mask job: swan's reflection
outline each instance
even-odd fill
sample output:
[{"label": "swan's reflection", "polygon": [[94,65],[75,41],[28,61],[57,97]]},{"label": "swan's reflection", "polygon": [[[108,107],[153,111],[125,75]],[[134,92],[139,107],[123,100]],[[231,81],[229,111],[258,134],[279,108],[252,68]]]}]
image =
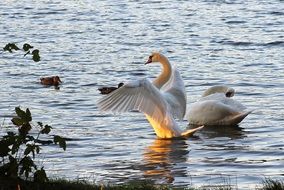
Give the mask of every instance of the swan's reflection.
[{"label": "swan's reflection", "polygon": [[[242,142],[241,144],[243,138],[244,139],[247,137],[245,129],[238,126],[206,126],[200,131],[198,139],[199,138],[203,140],[202,148],[205,152],[204,153],[208,155],[205,157],[212,158],[212,153],[216,155],[218,151],[220,155],[219,154],[218,163],[220,160],[220,158],[224,159],[224,162],[227,158],[226,153],[228,150],[231,151],[235,151],[239,152],[239,151],[248,149],[248,146],[245,146]],[[215,159],[209,159],[211,160],[206,160],[206,162],[210,162]],[[235,157],[230,161],[234,161]]]},{"label": "swan's reflection", "polygon": [[183,177],[187,176],[186,166],[178,163],[183,163],[187,161],[189,151],[188,149],[188,145],[185,140],[179,139],[170,140],[160,139],[156,139],[152,144],[146,148],[144,154],[143,153],[144,159],[144,164],[142,169],[144,173],[145,178],[148,178],[156,181],[160,183],[172,183],[176,177]]},{"label": "swan's reflection", "polygon": [[[220,137],[227,137],[231,139],[241,139],[246,137],[246,135],[244,129],[238,125],[233,125],[235,126],[206,126],[202,129],[200,133],[202,139],[202,136],[207,138],[212,139]],[[191,125],[189,125],[189,128],[194,128],[197,126]]]}]

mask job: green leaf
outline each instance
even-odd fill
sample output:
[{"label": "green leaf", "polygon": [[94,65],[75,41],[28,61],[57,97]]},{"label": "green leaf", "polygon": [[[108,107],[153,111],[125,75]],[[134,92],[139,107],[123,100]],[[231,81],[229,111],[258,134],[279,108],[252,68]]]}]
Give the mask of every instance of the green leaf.
[{"label": "green leaf", "polygon": [[32,54],[35,55],[39,55],[39,51],[40,50],[36,49],[32,51]]},{"label": "green leaf", "polygon": [[17,152],[18,152],[19,148],[23,142],[23,138],[20,136],[16,136],[14,142],[12,144],[11,154],[13,155],[14,154]]},{"label": "green leaf", "polygon": [[34,60],[32,61],[39,62],[40,60],[40,56],[38,55],[33,55],[32,59]]},{"label": "green leaf", "polygon": [[20,170],[19,174],[22,175],[24,173],[25,169],[22,167]]},{"label": "green leaf", "polygon": [[24,155],[28,155],[31,151],[32,153],[33,147],[32,146],[28,144],[24,152]]},{"label": "green leaf", "polygon": [[14,43],[10,43],[10,48],[16,50],[20,50],[20,48]]},{"label": "green leaf", "polygon": [[40,50],[36,49],[32,51],[33,59],[36,63],[37,62],[41,60],[40,59],[39,51]]},{"label": "green leaf", "polygon": [[11,120],[14,125],[19,126],[23,125],[24,121],[20,118],[16,117],[15,118],[11,118],[13,119]]},{"label": "green leaf", "polygon": [[37,122],[37,123],[42,129],[43,125],[42,122]]},{"label": "green leaf", "polygon": [[33,137],[34,136],[28,135],[26,137],[28,141],[34,141],[36,139]]},{"label": "green leaf", "polygon": [[22,166],[20,170],[20,174],[21,176],[24,172],[26,178],[28,178],[29,174],[32,170],[32,168],[37,169],[37,168],[30,156],[26,156],[20,161],[20,165]]},{"label": "green leaf", "polygon": [[1,170],[0,173],[5,175],[6,176],[13,177],[17,177],[18,175],[18,170],[19,164],[18,164],[16,159],[14,157],[10,156],[9,157],[9,161],[11,161],[1,166],[0,169]]},{"label": "green leaf", "polygon": [[15,110],[16,113],[19,118],[23,120],[22,121],[25,123],[29,123],[28,122],[32,121],[31,113],[29,109],[27,107],[26,112],[21,109],[20,107],[16,107]]},{"label": "green leaf", "polygon": [[37,154],[38,152],[39,154],[39,151],[40,147],[38,145],[30,144],[25,145],[27,146],[24,152],[24,155],[28,155],[28,154],[32,153],[33,157],[34,160],[35,157],[35,150]]},{"label": "green leaf", "polygon": [[35,151],[36,150],[32,149],[33,160],[35,157]]},{"label": "green leaf", "polygon": [[63,147],[64,152],[66,149],[66,140],[63,138],[59,136],[55,135],[54,138],[54,142],[55,144],[59,143],[59,145],[62,149]]},{"label": "green leaf", "polygon": [[48,134],[51,130],[52,127],[48,125],[45,125],[43,129],[40,131],[42,135],[43,134]]},{"label": "green leaf", "polygon": [[54,143],[56,144],[60,141],[61,137],[57,135],[55,135],[54,138]]},{"label": "green leaf", "polygon": [[10,150],[9,145],[6,141],[2,141],[1,139],[0,144],[0,156],[3,157],[8,156],[11,149]]},{"label": "green leaf", "polygon": [[37,144],[36,146],[36,153],[39,154],[40,150],[40,148]]},{"label": "green leaf", "polygon": [[16,158],[12,157],[14,156],[9,156],[9,160],[12,164],[12,162],[16,162],[17,161]]},{"label": "green leaf", "polygon": [[10,44],[6,44],[4,48],[2,49],[5,51],[7,51],[12,52],[9,45]]},{"label": "green leaf", "polygon": [[26,115],[28,122],[32,121],[32,118],[30,110],[27,108],[26,111]]},{"label": "green leaf", "polygon": [[65,139],[62,139],[59,143],[59,145],[62,149],[63,147],[64,152],[66,149],[66,143]]},{"label": "green leaf", "polygon": [[18,129],[21,135],[26,136],[31,129],[31,125],[29,123],[25,123],[27,124],[24,124]]},{"label": "green leaf", "polygon": [[24,111],[19,107],[15,107],[15,111],[18,117],[23,119],[24,117],[25,119],[26,115],[25,111]]},{"label": "green leaf", "polygon": [[7,134],[9,135],[4,136],[2,140],[0,141],[6,142],[8,145],[9,146],[15,143],[17,136],[14,136],[16,135],[12,132],[8,132]]},{"label": "green leaf", "polygon": [[8,43],[8,45],[7,43],[3,49],[5,51],[10,51],[8,52],[12,53],[12,50],[16,50],[16,51],[21,49],[19,48],[14,44],[16,43]]},{"label": "green leaf", "polygon": [[9,164],[11,163],[7,163],[0,166],[0,176],[2,177],[3,176],[7,176],[8,174],[7,173],[9,168]]},{"label": "green leaf", "polygon": [[14,144],[13,145],[11,151],[12,154],[14,154],[19,150],[19,146],[21,146],[17,143],[16,143]]},{"label": "green leaf", "polygon": [[23,46],[23,50],[25,51],[29,51],[28,50],[33,48],[34,47],[29,44],[25,43]]},{"label": "green leaf", "polygon": [[48,179],[45,171],[42,166],[41,170],[37,170],[34,174],[34,181],[37,182],[44,182],[48,181]]},{"label": "green leaf", "polygon": [[10,131],[11,132],[7,132],[8,136],[10,137],[15,136],[15,133]]}]

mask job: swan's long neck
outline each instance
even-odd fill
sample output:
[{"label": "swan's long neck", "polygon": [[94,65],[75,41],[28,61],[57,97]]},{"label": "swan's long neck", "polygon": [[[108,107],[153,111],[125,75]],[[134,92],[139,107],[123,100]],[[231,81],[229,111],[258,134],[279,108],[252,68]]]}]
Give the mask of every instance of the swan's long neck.
[{"label": "swan's long neck", "polygon": [[153,82],[154,85],[159,89],[170,79],[172,72],[172,68],[170,63],[167,58],[161,55],[160,58],[160,62],[162,65],[162,72]]}]

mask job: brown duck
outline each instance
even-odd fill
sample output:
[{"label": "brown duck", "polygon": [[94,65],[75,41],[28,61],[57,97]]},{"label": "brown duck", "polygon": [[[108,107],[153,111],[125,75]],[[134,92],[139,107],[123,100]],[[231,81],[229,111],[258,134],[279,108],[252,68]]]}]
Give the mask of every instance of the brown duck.
[{"label": "brown duck", "polygon": [[108,94],[116,90],[122,86],[124,85],[124,83],[120,83],[119,82],[118,87],[106,87],[98,88],[98,89],[101,93],[102,94]]},{"label": "brown duck", "polygon": [[59,77],[60,76],[54,76],[50,77],[46,77],[40,78],[41,84],[45,85],[49,85],[58,86],[61,82],[62,84],[62,82]]}]

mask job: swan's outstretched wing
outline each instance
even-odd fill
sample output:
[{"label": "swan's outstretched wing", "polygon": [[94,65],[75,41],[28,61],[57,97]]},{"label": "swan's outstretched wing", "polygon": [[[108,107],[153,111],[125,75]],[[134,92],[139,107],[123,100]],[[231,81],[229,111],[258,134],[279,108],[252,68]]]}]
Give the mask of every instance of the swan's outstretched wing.
[{"label": "swan's outstretched wing", "polygon": [[161,93],[150,81],[146,79],[140,80],[125,84],[125,85],[99,100],[98,105],[99,109],[104,111],[121,112],[125,112],[135,110],[142,112],[148,115],[158,122],[160,122],[165,118],[167,110],[167,103]]},{"label": "swan's outstretched wing", "polygon": [[171,109],[172,114],[176,117],[180,119],[183,119],[186,111],[186,99],[185,88],[184,83],[180,74],[178,70],[174,67],[173,70],[172,75],[169,81],[164,85],[162,89],[164,92],[163,94]]}]

